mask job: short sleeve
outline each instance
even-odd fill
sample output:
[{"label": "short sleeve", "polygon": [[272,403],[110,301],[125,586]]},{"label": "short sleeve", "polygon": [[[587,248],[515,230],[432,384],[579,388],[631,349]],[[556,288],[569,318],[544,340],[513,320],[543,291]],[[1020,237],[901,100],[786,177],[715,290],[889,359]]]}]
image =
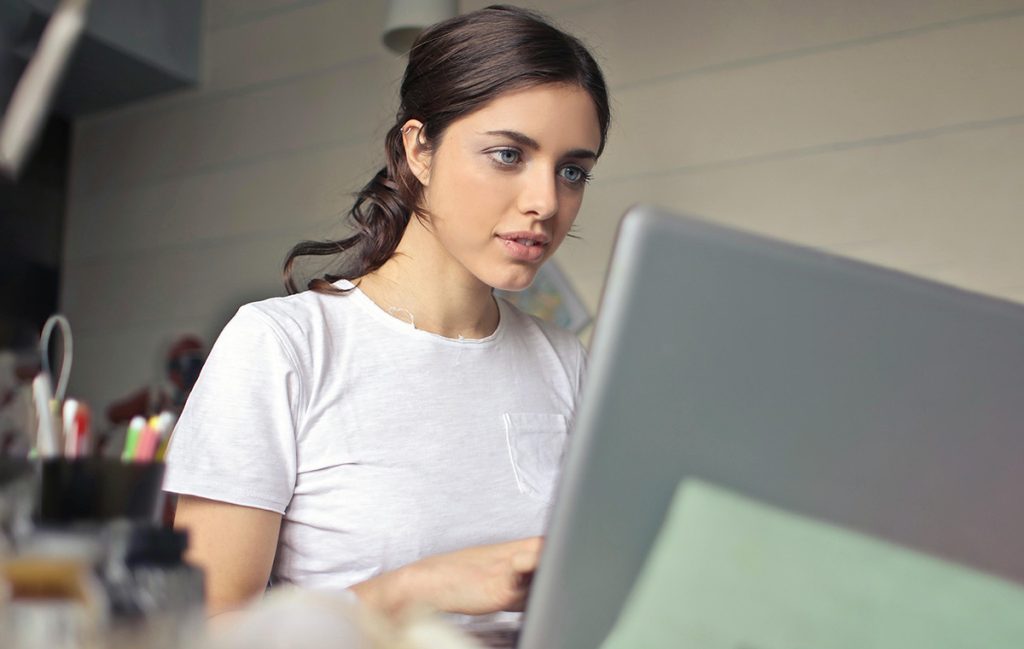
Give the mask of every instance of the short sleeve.
[{"label": "short sleeve", "polygon": [[251,305],[242,307],[224,329],[214,345],[184,408],[169,445],[164,490],[172,492],[284,513],[291,499],[296,477],[296,435],[303,396],[301,379],[294,351],[276,323],[267,315]]}]

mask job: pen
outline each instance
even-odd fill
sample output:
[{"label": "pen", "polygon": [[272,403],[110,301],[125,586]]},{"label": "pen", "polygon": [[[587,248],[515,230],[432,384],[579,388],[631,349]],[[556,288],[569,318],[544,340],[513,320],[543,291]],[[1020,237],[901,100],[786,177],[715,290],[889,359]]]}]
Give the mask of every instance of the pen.
[{"label": "pen", "polygon": [[72,458],[76,457],[77,447],[77,441],[78,433],[76,420],[79,408],[79,404],[77,400],[73,399],[67,399],[63,405],[63,409],[64,453],[65,457]]},{"label": "pen", "polygon": [[90,452],[91,434],[91,411],[87,404],[80,402],[76,418],[77,441],[76,442],[76,455],[83,456]]},{"label": "pen", "polygon": [[60,452],[60,441],[56,427],[52,401],[53,396],[51,383],[46,373],[41,373],[33,379],[32,386],[33,397],[37,418],[37,424],[36,447],[40,456],[44,458],[51,458],[57,456]]},{"label": "pen", "polygon": [[138,442],[132,459],[137,462],[148,462],[152,460],[155,453],[159,439],[159,429],[160,416],[152,416],[145,425],[140,433]]},{"label": "pen", "polygon": [[176,416],[171,411],[166,411],[161,414],[161,423],[160,434],[161,440],[158,446],[154,459],[157,461],[163,461],[167,451],[176,421]]},{"label": "pen", "polygon": [[91,412],[86,403],[69,398],[64,405],[64,452],[66,457],[70,458],[81,457],[87,454],[91,430]]},{"label": "pen", "polygon": [[134,460],[135,455],[141,434],[146,426],[146,420],[141,416],[135,416],[130,421],[126,434],[124,447],[121,459],[126,462],[130,462]]}]

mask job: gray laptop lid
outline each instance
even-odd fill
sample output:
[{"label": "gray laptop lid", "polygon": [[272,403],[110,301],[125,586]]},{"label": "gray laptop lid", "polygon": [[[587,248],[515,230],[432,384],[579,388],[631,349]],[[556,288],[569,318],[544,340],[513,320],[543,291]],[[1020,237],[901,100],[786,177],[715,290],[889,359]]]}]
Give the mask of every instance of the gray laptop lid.
[{"label": "gray laptop lid", "polygon": [[1021,582],[1024,573],[1024,307],[830,255],[672,215],[641,206],[628,213],[621,225],[595,329],[589,376],[520,641],[521,647],[595,648],[614,623],[658,529],[679,479],[696,476],[780,507],[840,524]]}]

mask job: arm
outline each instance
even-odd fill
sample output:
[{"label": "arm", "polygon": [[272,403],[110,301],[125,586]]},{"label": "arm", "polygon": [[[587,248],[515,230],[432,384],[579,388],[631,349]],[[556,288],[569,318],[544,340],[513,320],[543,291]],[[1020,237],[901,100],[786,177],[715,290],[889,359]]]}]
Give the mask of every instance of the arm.
[{"label": "arm", "polygon": [[[388,614],[398,613],[411,604],[425,604],[441,611],[478,615],[503,610],[522,610],[532,574],[536,566],[542,542],[539,537],[510,542],[474,547],[426,558],[355,585],[350,589],[365,604]],[[186,559],[205,571],[207,614],[213,616],[242,608],[264,592],[273,564],[282,516],[274,512],[190,496],[181,495],[175,517],[175,528],[189,531],[189,546]]]},{"label": "arm", "polygon": [[190,496],[180,495],[173,527],[189,531],[189,544],[186,559],[205,571],[207,612],[211,616],[242,608],[265,590],[274,560],[282,516],[274,512]]},{"label": "arm", "polygon": [[536,567],[543,539],[536,537],[499,544],[472,547],[449,553],[429,557],[355,585],[351,589],[363,603],[389,614],[397,613],[410,604],[421,603],[441,611],[477,615],[506,610],[514,611],[523,610],[529,585]]}]

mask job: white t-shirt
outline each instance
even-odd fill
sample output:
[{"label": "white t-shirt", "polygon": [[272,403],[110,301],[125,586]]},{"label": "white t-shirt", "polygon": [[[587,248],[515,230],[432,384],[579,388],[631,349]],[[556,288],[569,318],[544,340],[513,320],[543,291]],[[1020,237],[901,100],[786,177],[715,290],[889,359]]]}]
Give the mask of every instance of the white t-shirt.
[{"label": "white t-shirt", "polygon": [[493,335],[483,339],[450,339],[420,330],[384,312],[357,288],[344,297],[307,292],[243,306],[228,324],[214,346],[177,425],[168,454],[165,490],[283,513],[272,580],[313,588],[344,588],[423,557],[471,546],[542,534],[567,431],[571,426],[585,368],[584,350],[576,338],[499,300],[500,322]]}]

